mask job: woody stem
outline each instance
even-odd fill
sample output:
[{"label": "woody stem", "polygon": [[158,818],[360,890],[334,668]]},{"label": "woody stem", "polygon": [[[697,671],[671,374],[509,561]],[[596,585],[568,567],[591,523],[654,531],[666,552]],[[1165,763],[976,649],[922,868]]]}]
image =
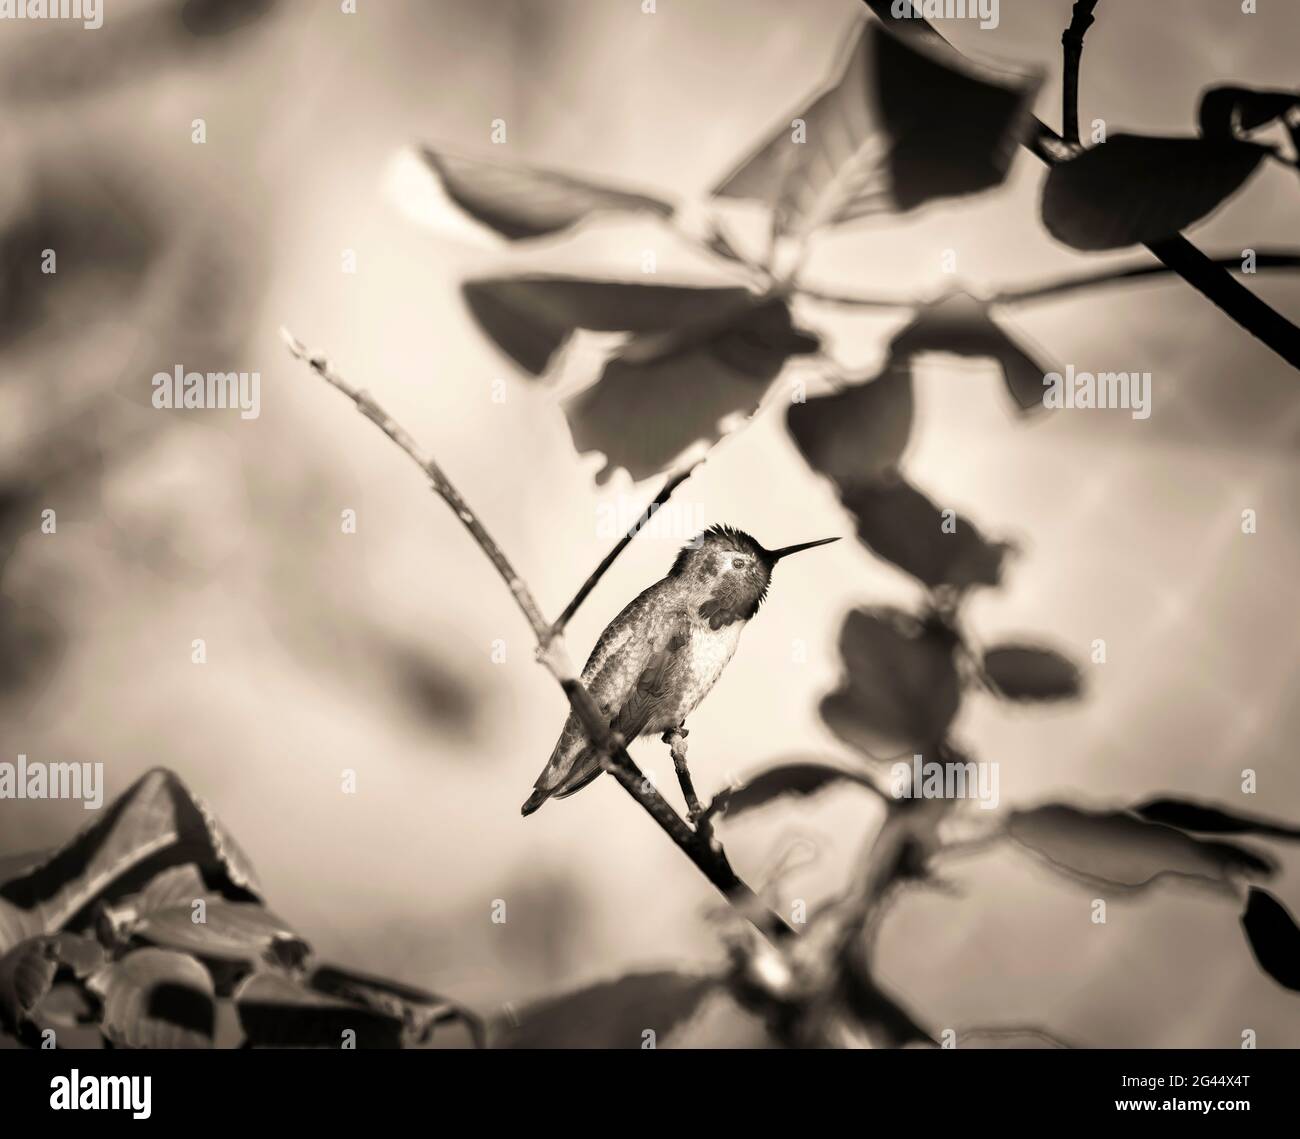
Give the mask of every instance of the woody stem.
[{"label": "woody stem", "polygon": [[708,841],[712,828],[707,813],[701,803],[694,788],[687,761],[687,745],[686,738],[688,731],[680,725],[663,733],[662,741],[670,746],[670,750],[677,776],[688,810],[689,817],[698,835]]}]

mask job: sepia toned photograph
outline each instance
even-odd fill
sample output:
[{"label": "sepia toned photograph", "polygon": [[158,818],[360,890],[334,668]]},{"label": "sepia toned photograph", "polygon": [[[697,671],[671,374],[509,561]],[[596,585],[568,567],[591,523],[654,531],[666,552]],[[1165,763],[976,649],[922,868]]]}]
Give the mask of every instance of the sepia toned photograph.
[{"label": "sepia toned photograph", "polygon": [[[836,1062],[789,1053],[866,1050],[853,1072],[929,1100],[938,1066],[1012,1095],[1112,1117],[1260,1115],[1300,1046],[1300,395],[1300,5],[1274,0],[0,0],[0,1016],[0,1075],[39,1123],[75,1113],[193,1123],[186,1091],[220,1078],[275,1097],[358,1079],[370,1095],[414,1096],[431,1080],[510,1079],[528,1050],[533,1078],[558,1091],[573,1049],[615,1080],[654,1071],[610,1052],[778,1052],[815,1082]],[[708,1059],[685,1059],[672,1079],[704,1085]]]}]

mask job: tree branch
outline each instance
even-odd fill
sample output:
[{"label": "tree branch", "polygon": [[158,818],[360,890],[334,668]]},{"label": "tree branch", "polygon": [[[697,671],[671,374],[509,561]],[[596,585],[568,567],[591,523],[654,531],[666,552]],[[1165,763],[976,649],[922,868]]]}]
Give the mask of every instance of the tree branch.
[{"label": "tree branch", "polygon": [[[1145,246],[1162,262],[1249,332],[1293,366],[1300,370],[1300,329],[1268,306],[1179,234]],[[914,7],[910,8],[911,17],[895,17],[892,10],[898,0],[863,0],[883,23],[948,43]],[[1057,161],[1065,141],[1037,117],[1031,117],[1033,135],[1021,141],[1023,145],[1048,165]]]},{"label": "tree branch", "polygon": [[1074,0],[1071,22],[1063,34],[1062,39],[1064,57],[1062,135],[1066,144],[1075,145],[1080,141],[1078,122],[1078,81],[1085,34],[1094,21],[1093,13],[1099,0]]},{"label": "tree branch", "polygon": [[673,493],[694,471],[705,460],[701,460],[671,476],[637,521],[620,539],[591,574],[550,628],[548,639],[561,635],[578,609],[621,553],[637,534],[650,520],[658,509],[665,504]]},{"label": "tree branch", "polygon": [[553,634],[553,627],[544,619],[531,591],[433,458],[363,389],[355,387],[331,368],[325,357],[312,354],[286,329],[280,331],[291,353],[348,398],[423,470],[438,495],[448,504],[502,577],[538,641],[538,659],[556,678],[601,758],[602,768],[610,773],[659,825],[725,898],[767,938],[776,943],[794,932],[777,914],[766,908],[750,888],[734,872],[720,847],[699,837],[645,777],[626,750],[624,739],[612,732],[599,707],[574,672],[562,635]]},{"label": "tree branch", "polygon": [[[1035,301],[1086,288],[1124,282],[1150,276],[1158,276],[1176,272],[1170,265],[1160,263],[1118,267],[1025,288],[1001,292],[989,298],[988,303],[1008,304]],[[1259,270],[1300,268],[1300,253],[1277,250],[1264,250],[1256,254],[1255,267]],[[1227,271],[1243,271],[1242,255],[1223,255],[1211,259],[1212,264]]]}]

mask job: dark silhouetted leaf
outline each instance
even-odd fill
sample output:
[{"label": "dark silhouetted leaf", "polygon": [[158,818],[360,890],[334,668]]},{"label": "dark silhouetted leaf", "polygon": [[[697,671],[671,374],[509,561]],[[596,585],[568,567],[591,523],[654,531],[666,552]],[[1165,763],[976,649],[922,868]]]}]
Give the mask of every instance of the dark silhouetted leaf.
[{"label": "dark silhouetted leaf", "polygon": [[1074,698],[1080,693],[1082,676],[1073,662],[1051,649],[1025,645],[999,645],[986,650],[983,660],[984,672],[999,694],[1009,699],[1020,701],[1044,701]]},{"label": "dark silhouetted leaf", "polygon": [[1269,976],[1288,989],[1300,992],[1300,930],[1285,906],[1265,890],[1251,887],[1246,908],[1241,917],[1242,927],[1258,964]]},{"label": "dark silhouetted leaf", "polygon": [[786,419],[791,434],[807,462],[818,471],[831,477],[841,488],[877,478],[896,467],[907,444],[913,422],[914,404],[910,369],[892,365],[872,381],[826,396],[790,405]]},{"label": "dark silhouetted leaf", "polygon": [[683,285],[655,285],[543,275],[475,279],[462,284],[462,293],[470,311],[487,335],[508,355],[529,372],[540,376],[555,353],[576,330],[646,333],[699,329],[696,339],[706,338],[709,330],[726,327],[734,318],[750,311],[758,301],[742,287],[699,287]]},{"label": "dark silhouetted leaf", "polygon": [[821,763],[795,763],[774,767],[761,772],[741,785],[721,791],[712,801],[709,811],[719,816],[736,817],[745,812],[764,805],[787,795],[810,796],[837,782],[846,782],[869,787],[875,787],[858,774]]},{"label": "dark silhouetted leaf", "polygon": [[342,1048],[347,1040],[359,1048],[401,1048],[404,1025],[400,1016],[317,992],[286,976],[276,973],[253,973],[236,989],[235,998],[239,1019],[249,1045],[259,1047]]},{"label": "dark silhouetted leaf", "polygon": [[1199,113],[1200,129],[1206,138],[1219,140],[1240,139],[1243,135],[1284,117],[1291,111],[1300,106],[1300,94],[1281,90],[1260,90],[1229,86],[1207,88],[1202,97]]},{"label": "dark silhouetted leaf", "polygon": [[891,347],[896,359],[904,359],[927,352],[948,353],[964,357],[985,357],[993,359],[1000,367],[1008,391],[1020,409],[1026,411],[1043,407],[1044,376],[1055,369],[1046,367],[1006,333],[989,315],[987,305],[963,292],[956,292],[923,308],[914,320],[895,337]]},{"label": "dark silhouetted leaf", "polygon": [[215,1004],[212,981],[205,967],[187,954],[154,948],[144,948],[133,951],[90,977],[86,985],[103,1001],[101,1027],[108,1040],[119,1048],[211,1048],[215,1022]]},{"label": "dark silhouetted leaf", "polygon": [[1066,805],[1054,804],[1012,813],[1006,827],[1013,838],[1063,872],[1092,883],[1138,889],[1163,876],[1183,876],[1222,885],[1239,875],[1270,875],[1275,865],[1263,854],[1234,844],[1196,839],[1176,829],[1143,820],[1127,812],[1093,812]]},{"label": "dark silhouetted leaf", "polygon": [[1042,209],[1044,223],[1053,237],[1074,248],[1089,252],[1160,241],[1208,215],[1247,180],[1268,150],[1243,141],[1153,137],[1119,134],[1100,145],[1053,166],[1044,185]]},{"label": "dark silhouetted leaf", "polygon": [[[782,232],[806,232],[889,210],[908,210],[935,198],[970,193],[996,185],[1004,179],[1026,118],[1036,83],[978,68],[951,52],[906,42],[873,23],[854,38],[825,88],[789,116],[713,191],[720,196],[758,199],[775,209]],[[803,121],[804,141],[796,141],[795,120]]]},{"label": "dark silhouetted leaf", "polygon": [[959,514],[955,517],[953,532],[945,532],[943,511],[899,476],[851,487],[840,494],[845,506],[856,516],[859,539],[875,553],[932,587],[950,585],[962,589],[977,585],[996,585],[1000,581],[1003,560],[1010,547],[1005,544],[987,541],[975,525]]},{"label": "dark silhouetted leaf", "polygon": [[607,186],[596,182],[529,166],[467,157],[425,147],[421,154],[439,179],[449,198],[468,214],[510,240],[531,238],[559,232],[597,211],[647,211],[667,218],[675,211],[671,204],[660,199]]},{"label": "dark silhouetted leaf", "polygon": [[710,977],[663,971],[628,976],[540,1002],[494,1022],[491,1034],[492,1048],[572,1048],[595,1049],[642,1048],[647,1030],[660,1042],[674,1027],[688,1019],[718,982]]},{"label": "dark silhouetted leaf", "polygon": [[1156,798],[1131,809],[1147,820],[1194,832],[1230,834],[1256,834],[1267,837],[1295,840],[1300,838],[1300,827],[1244,812],[1230,812],[1214,806],[1176,798]]},{"label": "dark silhouetted leaf", "polygon": [[790,355],[816,350],[817,340],[793,326],[785,301],[773,298],[748,308],[723,327],[694,327],[670,333],[635,338],[606,366],[599,380],[564,404],[576,450],[603,452],[608,463],[599,477],[602,481],[620,466],[638,480],[662,471],[686,448],[700,441],[711,442],[720,437],[719,421],[738,413],[751,413]]},{"label": "dark silhouetted leaf", "polygon": [[881,758],[927,752],[943,738],[959,707],[960,685],[953,658],[954,636],[935,624],[923,624],[897,609],[858,609],[848,615],[840,635],[840,649],[847,670],[841,687],[823,699],[819,710],[827,725],[845,742],[871,756]]},{"label": "dark silhouetted leaf", "polygon": [[1012,75],[981,67],[942,44],[894,34],[877,26],[875,86],[891,143],[889,158],[892,194],[899,208],[906,211],[935,198],[977,192],[1000,184],[1005,178],[1018,145],[1028,127],[1031,106],[1039,84],[1038,77]]},{"label": "dark silhouetted leaf", "polygon": [[314,970],[309,980],[310,987],[318,992],[373,1009],[399,1019],[403,1025],[404,1043],[409,1046],[427,1043],[438,1025],[459,1021],[466,1028],[476,1046],[481,1047],[485,1044],[485,1029],[481,1019],[462,1006],[443,997],[408,985],[324,964]]},{"label": "dark silhouetted leaf", "polygon": [[255,897],[260,891],[247,858],[207,810],[172,772],[157,767],[140,778],[67,845],[0,885],[0,923],[0,952],[26,937],[51,932],[72,921],[89,921],[92,904],[98,900],[111,902],[141,889],[163,869],[190,862],[201,866],[224,893],[237,898]]}]

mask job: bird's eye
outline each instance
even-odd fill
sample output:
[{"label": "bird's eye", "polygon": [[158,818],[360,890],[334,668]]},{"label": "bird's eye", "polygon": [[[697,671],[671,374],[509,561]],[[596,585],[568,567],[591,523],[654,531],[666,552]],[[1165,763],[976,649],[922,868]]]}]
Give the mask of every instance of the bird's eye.
[{"label": "bird's eye", "polygon": [[742,557],[735,557],[732,561],[733,568],[738,569],[743,569],[747,565],[746,560]]}]

